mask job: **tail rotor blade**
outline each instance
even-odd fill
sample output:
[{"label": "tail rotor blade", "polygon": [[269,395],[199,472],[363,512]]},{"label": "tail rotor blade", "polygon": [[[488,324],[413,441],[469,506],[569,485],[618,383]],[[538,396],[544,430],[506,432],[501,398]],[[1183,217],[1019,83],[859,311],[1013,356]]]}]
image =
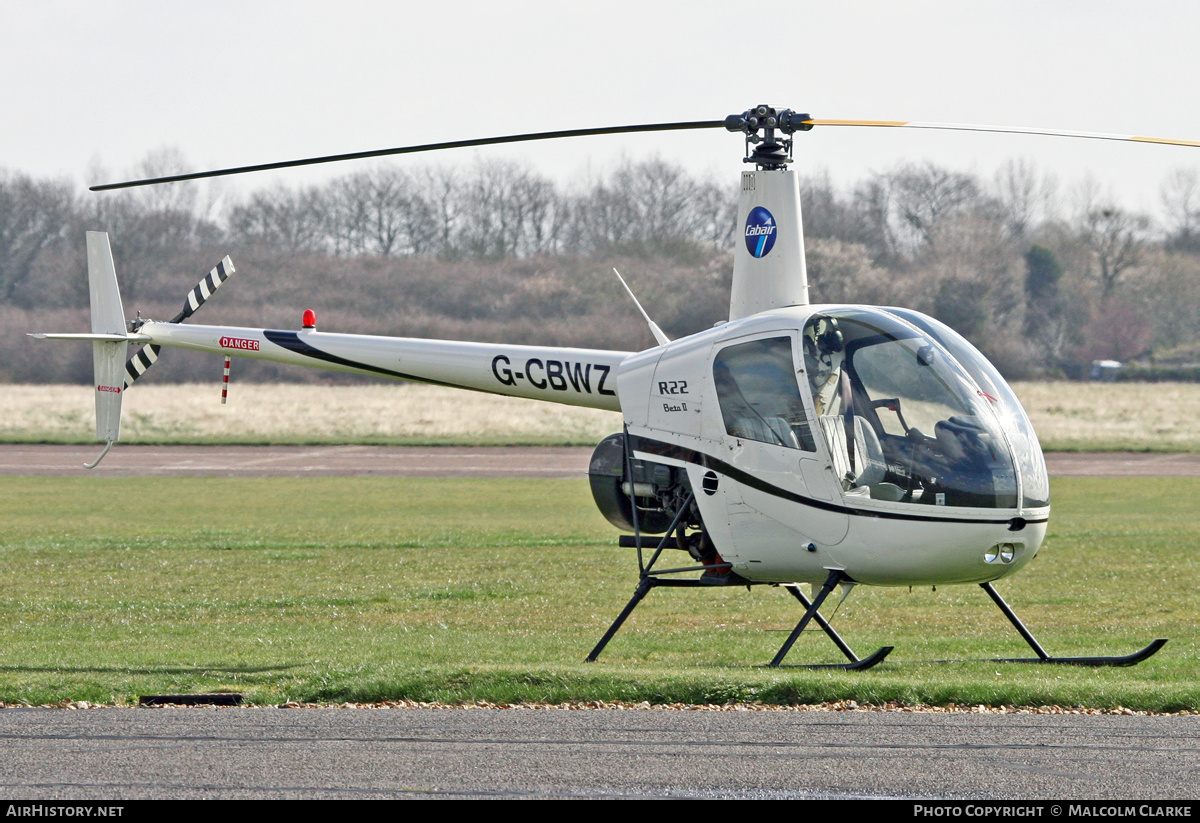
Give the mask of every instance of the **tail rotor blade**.
[{"label": "tail rotor blade", "polygon": [[191,316],[231,275],[235,273],[235,269],[229,256],[226,256],[189,293],[182,310],[169,323],[179,323]]},{"label": "tail rotor blade", "polygon": [[128,388],[150,368],[157,360],[161,347],[153,344],[145,346],[126,362],[124,387]]}]

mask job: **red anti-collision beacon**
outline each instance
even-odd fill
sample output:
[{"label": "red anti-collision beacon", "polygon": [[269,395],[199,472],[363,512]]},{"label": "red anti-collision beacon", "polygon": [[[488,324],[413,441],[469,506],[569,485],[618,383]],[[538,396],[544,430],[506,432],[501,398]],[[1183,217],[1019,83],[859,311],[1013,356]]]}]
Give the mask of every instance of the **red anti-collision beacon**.
[{"label": "red anti-collision beacon", "polygon": [[302,325],[304,330],[315,330],[316,326],[316,321],[315,312],[310,309],[306,309],[303,314],[302,319]]}]

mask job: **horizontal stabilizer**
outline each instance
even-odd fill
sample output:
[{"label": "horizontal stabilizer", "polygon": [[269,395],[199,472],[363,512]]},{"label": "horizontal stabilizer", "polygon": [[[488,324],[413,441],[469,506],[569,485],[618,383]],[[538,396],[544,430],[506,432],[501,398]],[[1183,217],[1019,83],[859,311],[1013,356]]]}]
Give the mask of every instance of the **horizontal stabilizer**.
[{"label": "horizontal stabilizer", "polygon": [[133,333],[129,334],[124,333],[110,334],[80,333],[29,333],[28,336],[41,339],[83,340],[97,342],[117,342],[124,341],[132,343],[150,341],[150,336]]}]

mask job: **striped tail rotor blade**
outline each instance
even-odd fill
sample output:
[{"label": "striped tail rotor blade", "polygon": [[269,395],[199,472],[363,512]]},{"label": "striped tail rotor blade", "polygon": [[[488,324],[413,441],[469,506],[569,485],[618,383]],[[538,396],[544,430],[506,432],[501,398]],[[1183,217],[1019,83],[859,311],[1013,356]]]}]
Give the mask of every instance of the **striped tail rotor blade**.
[{"label": "striped tail rotor blade", "polygon": [[178,323],[191,316],[231,275],[235,273],[235,269],[229,256],[227,256],[208,273],[189,293],[182,310],[169,322]]},{"label": "striped tail rotor blade", "polygon": [[157,361],[161,346],[150,344],[142,347],[137,354],[133,355],[126,363],[124,387],[128,388],[151,367]]}]

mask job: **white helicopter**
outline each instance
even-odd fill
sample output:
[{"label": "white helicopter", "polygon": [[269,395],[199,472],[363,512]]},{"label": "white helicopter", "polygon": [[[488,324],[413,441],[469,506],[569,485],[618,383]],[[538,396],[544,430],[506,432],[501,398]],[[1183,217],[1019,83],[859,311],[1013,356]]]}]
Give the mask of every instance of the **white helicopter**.
[{"label": "white helicopter", "polygon": [[[1200,146],[1193,142],[1110,134],[934,123],[819,119],[762,105],[723,120],[653,124],[508,136],[330,156],[95,186],[96,191],[351,159],[500,143],[628,132],[721,127],[746,137],[738,217],[744,239],[736,247],[729,320],[698,334],[671,342],[637,304],[659,345],[641,352],[501,345],[317,332],[314,312],[306,311],[298,331],[183,324],[234,271],[228,256],[192,290],[182,311],[168,322],[125,318],[107,234],[87,233],[92,333],[32,335],[46,338],[88,340],[93,343],[97,437],[106,443],[95,467],[119,437],[123,394],[155,361],[163,346],[394,378],[622,412],[625,430],[599,443],[588,470],[595,502],[607,519],[624,532],[620,544],[637,548],[640,576],[634,596],[587,658],[594,661],[639,602],[656,586],[781,585],[804,606],[804,615],[770,664],[778,667],[809,622],[815,621],[849,660],[837,668],[866,669],[885,659],[892,646],[859,659],[819,611],[835,588],[975,583],[987,592],[1038,656],[1009,662],[1133,665],[1155,654],[1167,641],[1160,638],[1132,655],[1115,657],[1055,657],[1046,653],[991,585],[1028,564],[1045,537],[1050,510],[1048,474],[1036,435],[1021,405],[998,371],[966,339],[933,318],[902,308],[809,304],[797,175],[789,169],[794,135],[820,125],[931,128],[1042,134]],[[657,566],[664,549],[685,550],[694,562],[668,569]],[[805,596],[800,583],[812,584],[814,597]]]}]

